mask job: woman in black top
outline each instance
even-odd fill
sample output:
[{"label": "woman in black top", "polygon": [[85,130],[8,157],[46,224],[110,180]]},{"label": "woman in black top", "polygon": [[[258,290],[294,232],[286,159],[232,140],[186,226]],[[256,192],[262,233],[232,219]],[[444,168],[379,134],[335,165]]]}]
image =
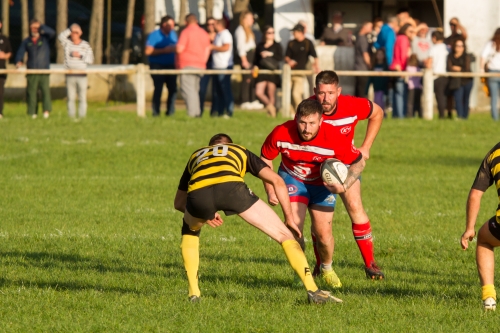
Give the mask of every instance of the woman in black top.
[{"label": "woman in black top", "polygon": [[[258,73],[258,69],[269,69],[271,70],[278,69],[283,58],[281,45],[274,40],[274,29],[271,25],[264,28],[264,41],[258,44],[256,47],[254,62],[254,73]],[[265,106],[272,118],[276,116],[275,98],[276,88],[281,86],[280,75],[264,74],[262,75],[258,75],[255,80],[256,84],[256,95]]]},{"label": "woman in black top", "polygon": [[[454,77],[450,77],[448,85],[448,90],[453,94],[455,101],[455,105],[457,112],[457,118],[467,119],[469,114],[469,98],[473,83],[472,78]],[[470,57],[467,53],[464,41],[461,39],[454,39],[452,46],[452,50],[448,56],[447,63],[447,72],[471,72],[470,65]]]}]

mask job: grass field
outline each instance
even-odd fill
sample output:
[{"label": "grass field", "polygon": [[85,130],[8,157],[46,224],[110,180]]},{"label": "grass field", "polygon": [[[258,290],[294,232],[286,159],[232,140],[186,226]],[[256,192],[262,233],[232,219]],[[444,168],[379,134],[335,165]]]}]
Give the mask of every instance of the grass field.
[{"label": "grass field", "polygon": [[[107,111],[103,105],[91,105],[87,119],[76,123],[66,117],[64,103],[58,102],[50,119],[29,119],[22,104],[6,104],[6,117],[0,123],[0,331],[46,331],[81,332],[85,331],[218,332],[498,332],[498,314],[482,312],[479,281],[476,272],[473,247],[465,252],[460,249],[459,238],[464,229],[466,196],[484,154],[498,141],[498,124],[492,122],[488,114],[473,115],[469,121],[386,120],[376,141],[363,176],[363,200],[372,222],[377,260],[386,273],[387,280],[374,282],[365,279],[361,257],[351,234],[350,222],[344,208],[339,203],[334,220],[336,243],[334,266],[344,286],[336,295],[344,300],[344,305],[313,306],[308,304],[304,289],[293,284],[293,275],[280,246],[236,217],[226,218],[222,228],[202,230],[200,280],[203,299],[199,304],[187,303],[187,286],[180,253],[181,214],[173,210],[173,198],[188,155],[217,132],[226,132],[237,142],[258,153],[265,137],[282,119],[271,120],[262,113],[236,112],[234,119],[188,119],[182,110],[172,117],[138,119],[133,112]],[[498,199],[491,188],[484,197],[478,225],[494,214]],[[262,184],[250,176],[246,181],[256,193],[265,198]],[[356,132],[357,142],[361,142],[367,123],[361,122]],[[307,257],[313,262],[312,246],[308,242]]]}]

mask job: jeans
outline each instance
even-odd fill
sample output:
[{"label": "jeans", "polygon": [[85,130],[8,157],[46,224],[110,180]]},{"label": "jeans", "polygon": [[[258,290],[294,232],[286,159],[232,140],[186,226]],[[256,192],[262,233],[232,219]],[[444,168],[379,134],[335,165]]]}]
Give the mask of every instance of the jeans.
[{"label": "jeans", "polygon": [[409,89],[408,92],[408,100],[407,113],[407,117],[411,118],[415,116],[416,116],[417,113],[419,117],[422,118],[421,99],[422,89],[418,88],[414,88],[416,89]]},{"label": "jeans", "polygon": [[385,101],[386,93],[382,90],[378,91],[375,91],[374,94],[374,102],[381,107],[384,112],[384,117],[385,115]]},{"label": "jeans", "polygon": [[438,110],[440,119],[444,119],[445,117],[445,112],[447,101],[446,90],[448,83],[448,78],[446,77],[438,77],[438,78],[434,80],[434,91],[437,103]]},{"label": "jeans", "polygon": [[[153,116],[157,116],[160,115],[160,111],[161,97],[164,84],[166,84],[168,92],[167,104],[167,110],[166,115],[173,115],[175,111],[175,102],[177,94],[177,75],[151,75],[153,80],[154,85],[154,89],[152,106]],[[150,65],[150,69],[175,69],[175,65],[163,65],[151,63]]]},{"label": "jeans", "polygon": [[355,77],[356,81],[355,86],[355,96],[358,97],[366,98],[367,94],[366,95],[367,86],[369,78],[366,76]]},{"label": "jeans", "polygon": [[454,91],[455,105],[457,112],[457,117],[460,118],[467,119],[469,115],[469,99],[473,84],[471,79],[467,84],[463,85],[459,88]]},{"label": "jeans", "polygon": [[397,78],[394,83],[393,111],[392,116],[394,118],[404,118],[407,113],[408,86],[403,78]]},{"label": "jeans", "polygon": [[86,75],[66,75],[67,95],[67,100],[68,116],[71,118],[75,118],[76,114],[76,98],[78,94],[79,105],[78,110],[78,115],[81,119],[86,116],[87,108],[87,96],[88,80]]},{"label": "jeans", "polygon": [[[491,102],[491,112],[492,118],[496,121],[498,121],[499,114],[498,113],[498,100],[500,85],[500,77],[492,77],[488,78],[488,87],[490,92]],[[500,72],[500,71],[492,70],[489,72]]]},{"label": "jeans", "polygon": [[[217,75],[213,75],[213,95],[218,97],[214,98],[212,103],[214,112],[216,111],[219,116],[223,116],[226,109],[228,116],[232,116],[234,111],[234,99],[231,88],[231,74],[219,74]],[[226,68],[229,69],[233,69],[233,65]],[[215,115],[212,112],[211,115]]]},{"label": "jeans", "polygon": [[[203,115],[204,110],[204,106],[206,95],[206,93],[211,79],[212,81],[212,87],[213,85],[213,75],[207,75],[205,74],[200,80],[200,91],[199,95],[200,101],[200,116]],[[210,112],[210,114],[213,114],[215,109],[214,108],[214,104],[217,98],[214,94],[214,89],[212,89],[212,104]],[[207,69],[210,69],[214,68],[210,65],[212,64],[207,64]]]}]

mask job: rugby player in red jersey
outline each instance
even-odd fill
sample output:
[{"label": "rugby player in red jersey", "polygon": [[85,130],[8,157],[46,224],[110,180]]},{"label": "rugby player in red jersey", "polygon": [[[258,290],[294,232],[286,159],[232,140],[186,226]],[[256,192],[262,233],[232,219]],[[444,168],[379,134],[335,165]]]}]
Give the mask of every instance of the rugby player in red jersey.
[{"label": "rugby player in red jersey", "polygon": [[[303,229],[306,212],[309,211],[311,218],[311,231],[317,236],[317,247],[321,261],[321,276],[328,285],[336,288],[342,285],[332,267],[334,243],[332,232],[332,221],[335,204],[335,196],[331,193],[345,193],[357,180],[364,168],[365,162],[361,153],[350,143],[350,139],[336,131],[332,125],[323,122],[322,115],[322,105],[316,100],[304,100],[298,106],[295,120],[291,120],[277,126],[268,136],[261,149],[261,159],[272,168],[272,161],[281,153],[281,162],[278,174],[283,178],[288,188],[292,210],[301,233]],[[323,161],[331,157],[335,157],[350,166],[346,181],[342,184],[326,187],[320,175],[320,168]],[[274,188],[264,183],[270,205],[279,204]],[[304,240],[301,236],[298,240],[304,249]]]},{"label": "rugby player in red jersey", "polygon": [[[339,79],[335,71],[322,71],[317,75],[314,90],[315,94],[309,98],[317,100],[323,105],[323,121],[332,125],[336,133],[345,136],[349,141],[349,145],[354,145],[354,131],[358,121],[367,119],[368,123],[364,141],[358,149],[362,154],[364,159],[369,159],[371,147],[381,126],[384,116],[383,109],[366,98],[360,98],[341,94],[342,89],[339,84]],[[384,279],[384,274],[377,265],[374,256],[371,226],[368,216],[363,207],[361,196],[361,185],[358,179],[345,194],[341,192],[340,196],[351,219],[353,234],[362,255],[365,265],[365,273],[369,279]],[[315,245],[315,251],[317,262],[313,275],[317,275],[320,270],[320,258]],[[314,235],[312,244],[316,243]]]}]

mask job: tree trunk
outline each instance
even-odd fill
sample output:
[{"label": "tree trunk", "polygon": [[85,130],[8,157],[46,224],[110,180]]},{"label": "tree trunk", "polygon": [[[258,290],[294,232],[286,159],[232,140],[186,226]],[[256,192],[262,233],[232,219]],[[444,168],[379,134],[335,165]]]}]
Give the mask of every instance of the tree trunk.
[{"label": "tree trunk", "polygon": [[128,0],[128,4],[126,22],[125,34],[123,51],[122,56],[122,64],[127,64],[129,63],[130,53],[130,49],[132,33],[134,14],[135,0]]},{"label": "tree trunk", "polygon": [[185,20],[185,18],[187,14],[187,10],[186,1],[188,0],[180,0],[179,19],[178,18],[179,24],[179,26],[184,27],[186,23]]},{"label": "tree trunk", "polygon": [[34,3],[33,4],[34,18],[38,20],[43,24],[45,23],[45,0],[36,0],[32,2]]},{"label": "tree trunk", "polygon": [[29,25],[28,6],[28,0],[21,0],[21,10],[22,30],[22,39],[29,37]]},{"label": "tree trunk", "polygon": [[10,0],[2,0],[2,31],[4,35],[9,36],[9,25],[10,5]]},{"label": "tree trunk", "polygon": [[[57,14],[56,31],[57,35],[58,35],[67,28],[68,22],[68,0],[57,0],[57,10],[58,16]],[[64,63],[64,50],[62,46],[59,42],[56,42],[57,58],[56,62],[60,64]]]},{"label": "tree trunk", "polygon": [[103,38],[104,4],[104,0],[93,0],[92,12],[90,26],[89,38],[89,42],[94,52],[95,61],[93,62],[96,64],[102,64]]},{"label": "tree trunk", "polygon": [[214,0],[206,0],[205,9],[206,7],[206,19],[210,18],[208,17],[213,17]]},{"label": "tree trunk", "polygon": [[[145,2],[144,0],[144,35],[145,39],[147,39],[149,34],[155,29],[155,1],[150,0],[146,0]],[[143,51],[143,60],[146,64],[147,58]],[[143,42],[143,48],[144,46],[145,42],[144,44]]]}]

